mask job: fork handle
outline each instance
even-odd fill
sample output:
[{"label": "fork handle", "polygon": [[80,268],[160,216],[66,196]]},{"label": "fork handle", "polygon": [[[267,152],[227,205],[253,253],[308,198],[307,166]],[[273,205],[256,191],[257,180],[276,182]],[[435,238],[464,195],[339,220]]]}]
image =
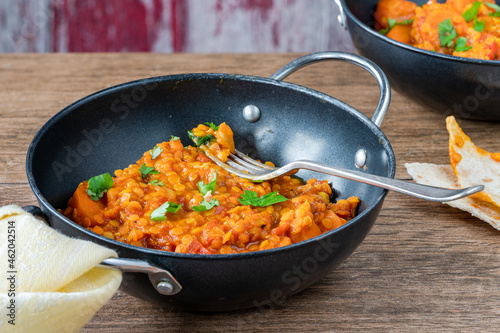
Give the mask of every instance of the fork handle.
[{"label": "fork handle", "polygon": [[456,200],[478,192],[484,189],[484,185],[478,185],[462,189],[449,189],[418,184],[386,177],[369,174],[358,171],[341,168],[322,163],[305,160],[299,160],[288,164],[279,169],[281,174],[300,169],[305,169],[356,181],[390,190],[408,195],[425,200],[442,202]]}]

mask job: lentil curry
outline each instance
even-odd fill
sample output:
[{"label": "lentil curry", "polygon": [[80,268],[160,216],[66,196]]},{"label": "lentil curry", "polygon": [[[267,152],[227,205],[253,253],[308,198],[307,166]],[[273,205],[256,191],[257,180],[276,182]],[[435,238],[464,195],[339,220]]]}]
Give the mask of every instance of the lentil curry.
[{"label": "lentil curry", "polygon": [[379,0],[374,16],[375,20],[375,29],[388,37],[403,43],[423,49],[456,56],[488,60],[499,60],[500,32],[500,7],[492,0],[447,0],[444,4],[432,0],[421,6],[406,0]]},{"label": "lentil curry", "polygon": [[306,240],[339,227],[354,217],[359,200],[355,197],[330,203],[332,190],[327,181],[309,180],[305,183],[291,176],[282,176],[266,182],[255,182],[235,176],[213,163],[198,147],[203,144],[215,155],[225,161],[229,153],[234,150],[233,132],[225,122],[218,126],[208,123],[200,125],[188,133],[196,145],[184,147],[179,138],[173,136],[170,141],[161,143],[145,153],[137,162],[122,170],[116,170],[113,178],[108,174],[99,175],[79,184],[63,214],[85,228],[108,238],[138,246],[174,252],[206,254],[227,254],[271,249]]}]

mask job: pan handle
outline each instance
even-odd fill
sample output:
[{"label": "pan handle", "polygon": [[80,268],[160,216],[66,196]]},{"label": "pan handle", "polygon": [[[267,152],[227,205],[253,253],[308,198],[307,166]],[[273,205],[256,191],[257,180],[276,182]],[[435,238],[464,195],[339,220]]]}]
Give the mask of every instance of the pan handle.
[{"label": "pan handle", "polygon": [[[158,293],[165,295],[174,295],[178,293],[182,290],[182,286],[169,271],[155,266],[143,260],[122,258],[109,258],[104,260],[100,263],[101,265],[115,268],[120,270],[123,272],[144,273],[148,274],[149,280]],[[41,220],[50,226],[48,217],[38,206],[22,206],[23,210]]]},{"label": "pan handle", "polygon": [[372,118],[372,122],[379,127],[381,125],[390,103],[391,95],[389,81],[381,69],[373,62],[365,58],[355,54],[340,52],[327,51],[325,52],[319,52],[310,54],[299,58],[286,65],[273,74],[270,78],[277,80],[282,80],[296,71],[308,65],[318,62],[333,60],[346,61],[363,68],[373,75],[379,84],[380,90],[380,99],[374,114]]}]

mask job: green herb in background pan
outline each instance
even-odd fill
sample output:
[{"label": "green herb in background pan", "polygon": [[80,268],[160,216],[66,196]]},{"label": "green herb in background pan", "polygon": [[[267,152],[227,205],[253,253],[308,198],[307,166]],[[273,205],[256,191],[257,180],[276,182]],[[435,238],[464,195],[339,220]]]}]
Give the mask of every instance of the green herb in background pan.
[{"label": "green herb in background pan", "polygon": [[495,10],[495,12],[488,15],[491,17],[500,17],[500,6],[497,5],[492,3],[485,2],[485,5]]},{"label": "green herb in background pan", "polygon": [[479,32],[483,31],[485,27],[485,23],[483,19],[483,21],[478,21],[477,17],[479,9],[482,3],[483,2],[477,1],[473,3],[471,8],[464,12],[462,16],[466,21],[467,22],[474,21],[474,30]]},{"label": "green herb in background pan", "polygon": [[394,19],[388,18],[388,27],[379,31],[382,35],[386,35],[394,26],[399,25],[403,25],[412,24],[413,20],[414,19],[406,20],[399,22],[398,21]]},{"label": "green herb in background pan", "polygon": [[105,173],[100,175],[90,178],[88,182],[88,186],[87,193],[93,201],[97,201],[103,197],[104,193],[113,186],[114,182],[113,179],[109,173]]},{"label": "green herb in background pan", "polygon": [[473,47],[469,46],[466,46],[467,40],[465,37],[458,37],[455,44],[455,51],[458,52],[462,52],[470,50]]},{"label": "green herb in background pan", "polygon": [[440,43],[441,41],[441,46],[452,47],[454,42],[454,39],[458,36],[456,31],[452,23],[450,18],[449,18],[438,24]]}]

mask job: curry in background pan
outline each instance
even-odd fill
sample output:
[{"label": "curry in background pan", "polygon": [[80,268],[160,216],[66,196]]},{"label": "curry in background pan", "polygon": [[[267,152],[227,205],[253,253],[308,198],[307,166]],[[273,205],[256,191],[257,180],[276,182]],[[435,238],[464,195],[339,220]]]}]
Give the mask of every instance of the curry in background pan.
[{"label": "curry in background pan", "polygon": [[448,0],[444,3],[438,3],[434,1],[430,1],[421,6],[406,0],[380,0],[378,4],[374,15],[375,21],[375,29],[390,38],[403,43],[423,49],[440,53],[462,57],[489,60],[499,60],[500,30],[500,7],[491,0]]}]

